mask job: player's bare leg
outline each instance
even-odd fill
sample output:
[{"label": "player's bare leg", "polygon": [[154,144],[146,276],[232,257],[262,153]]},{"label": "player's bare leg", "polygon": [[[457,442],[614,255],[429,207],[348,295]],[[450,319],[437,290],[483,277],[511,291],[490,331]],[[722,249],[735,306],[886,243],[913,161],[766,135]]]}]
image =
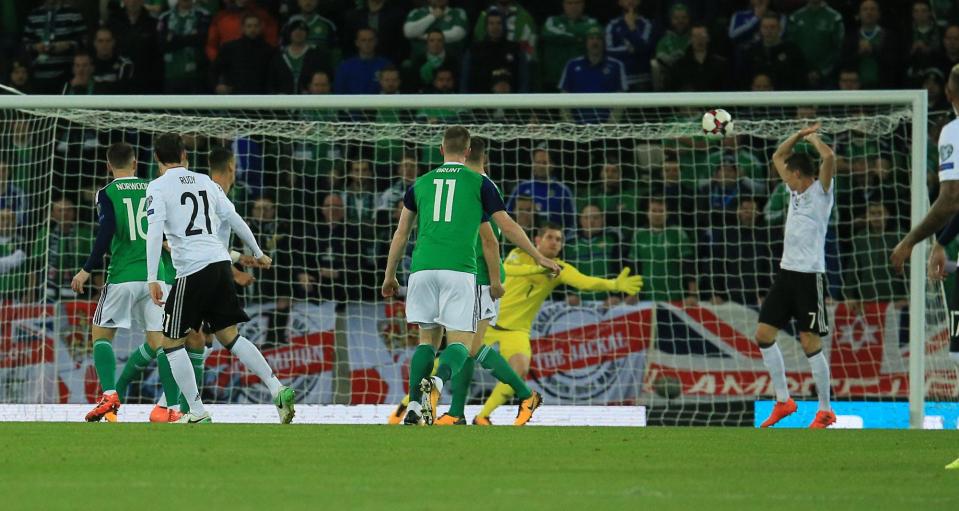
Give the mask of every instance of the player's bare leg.
[{"label": "player's bare leg", "polygon": [[760,426],[764,428],[770,427],[796,411],[797,405],[791,398],[789,394],[785,371],[785,367],[782,353],[775,340],[779,330],[772,325],[761,323],[757,326],[756,341],[760,349],[764,364],[769,372],[771,377],[776,395],[776,403],[771,414]]},{"label": "player's bare leg", "polygon": [[822,344],[821,339],[817,334],[809,332],[800,332],[800,338],[801,344],[809,362],[816,388],[819,401],[819,408],[813,422],[808,426],[812,429],[824,429],[836,422],[836,417],[830,406],[830,383],[829,364],[822,351]]},{"label": "player's bare leg", "polygon": [[120,400],[116,390],[116,360],[112,345],[112,341],[117,330],[93,325],[91,330],[91,334],[94,340],[93,345],[93,351],[95,367],[103,392],[95,407],[85,415],[85,420],[89,422],[97,422],[109,414],[116,420],[116,413],[120,406]]},{"label": "player's bare leg", "polygon": [[291,422],[295,414],[295,393],[293,389],[282,384],[257,347],[247,339],[239,334],[238,328],[234,325],[219,330],[214,334],[218,341],[234,355],[268,387],[282,423],[287,424]]}]

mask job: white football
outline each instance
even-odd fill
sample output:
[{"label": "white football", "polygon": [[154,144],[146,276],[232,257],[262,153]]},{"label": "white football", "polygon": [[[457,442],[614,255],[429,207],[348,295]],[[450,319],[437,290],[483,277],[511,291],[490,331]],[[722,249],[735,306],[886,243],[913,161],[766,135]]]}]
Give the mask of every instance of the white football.
[{"label": "white football", "polygon": [[726,137],[733,134],[733,121],[731,116],[725,109],[713,109],[704,114],[702,120],[702,127],[704,134],[709,136]]}]

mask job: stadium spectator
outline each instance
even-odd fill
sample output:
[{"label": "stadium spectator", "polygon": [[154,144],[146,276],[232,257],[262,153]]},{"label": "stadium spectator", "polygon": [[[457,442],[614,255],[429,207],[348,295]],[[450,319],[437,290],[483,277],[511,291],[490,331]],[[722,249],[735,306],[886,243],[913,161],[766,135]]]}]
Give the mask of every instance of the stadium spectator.
[{"label": "stadium spectator", "polygon": [[944,76],[948,77],[951,70],[956,64],[959,64],[959,25],[949,25],[943,32],[942,49],[935,60],[935,64],[940,70]]},{"label": "stadium spectator", "polygon": [[431,32],[437,31],[441,32],[448,49],[453,55],[458,56],[462,54],[467,34],[467,14],[462,8],[449,6],[449,0],[428,0],[427,5],[410,11],[403,26],[404,35],[410,41],[411,51],[411,59],[415,60],[428,52],[429,43],[428,38]]},{"label": "stadium spectator", "polygon": [[95,33],[93,44],[95,51],[93,62],[93,72],[92,76],[98,93],[109,94],[122,94],[130,92],[131,82],[135,72],[133,63],[127,58],[116,54],[116,43],[111,30],[106,27],[101,27]]},{"label": "stadium spectator", "polygon": [[[639,208],[639,197],[646,195],[645,190],[638,190],[635,184],[635,179],[625,183],[622,174],[622,167],[617,158],[609,156],[600,167],[598,183],[593,179],[589,180],[596,183],[585,190],[579,191],[577,195],[577,203],[581,211],[588,205],[594,205],[607,214],[603,224],[618,227],[634,225],[635,219],[633,215]],[[581,213],[580,225],[584,219]],[[594,273],[588,273],[592,275],[599,275]]]},{"label": "stadium spectator", "polygon": [[403,77],[402,82],[408,92],[422,92],[430,88],[438,68],[458,68],[459,64],[457,59],[447,51],[443,31],[436,29],[431,29],[425,36],[426,45],[425,52],[403,63]]},{"label": "stadium spectator", "polygon": [[697,207],[696,202],[696,192],[682,180],[681,166],[675,151],[667,151],[664,155],[660,178],[653,182],[651,197],[659,197],[665,202],[667,211],[671,213],[668,218],[668,224],[681,226],[685,229],[690,230],[697,227],[696,214]]},{"label": "stadium spectator", "polygon": [[367,225],[372,222],[376,205],[375,185],[373,169],[371,163],[365,160],[355,160],[350,162],[347,177],[347,188],[341,195],[343,206],[345,208],[347,221],[355,225]]},{"label": "stadium spectator", "polygon": [[866,208],[864,225],[853,235],[850,262],[845,281],[844,296],[848,305],[858,311],[861,307],[861,302],[906,300],[908,277],[896,273],[888,263],[888,256],[901,238],[902,233],[890,228],[889,214],[882,202],[871,202]]},{"label": "stadium spectator", "polygon": [[536,21],[524,7],[514,0],[494,0],[487,9],[481,12],[474,27],[473,36],[473,41],[483,41],[487,38],[486,29],[486,16],[494,10],[498,11],[504,18],[506,30],[506,40],[517,42],[525,53],[529,62],[536,61],[537,33]]},{"label": "stadium spectator", "polygon": [[29,64],[21,60],[13,60],[7,78],[4,82],[4,84],[26,94],[35,93],[30,74]]},{"label": "stadium spectator", "polygon": [[[521,226],[528,235],[533,235],[537,227],[547,220],[539,213],[537,204],[532,196],[520,195],[511,200],[511,205],[510,212],[514,217],[517,224]],[[504,252],[508,254],[512,249],[517,248],[507,241],[504,246]]]},{"label": "stadium spectator", "polygon": [[306,88],[307,94],[332,94],[332,83],[327,72],[323,71],[314,71],[311,76]]},{"label": "stadium spectator", "polygon": [[794,12],[789,18],[787,26],[787,39],[795,43],[802,52],[805,58],[809,87],[820,88],[831,83],[840,60],[841,49],[845,35],[845,29],[841,14],[829,6],[825,0],[807,0],[807,5]]},{"label": "stadium spectator", "polygon": [[84,51],[80,51],[75,54],[73,58],[72,78],[64,85],[63,94],[68,95],[91,95],[100,93],[92,76],[94,70],[92,56]]},{"label": "stadium spectator", "polygon": [[26,302],[31,301],[30,290],[33,286],[27,285],[27,266],[28,256],[24,249],[24,242],[18,232],[16,216],[13,211],[0,207],[0,301],[20,300]]},{"label": "stadium spectator", "polygon": [[959,22],[959,6],[951,0],[930,0],[930,4],[932,7],[934,18],[941,29],[945,29],[948,25]]},{"label": "stadium spectator", "polygon": [[[31,254],[35,258],[41,258],[32,263],[33,268],[42,268],[46,275],[45,294],[50,301],[74,296],[70,286],[73,274],[84,262],[91,250],[94,237],[92,229],[77,222],[76,207],[71,200],[63,198],[52,203],[50,210],[49,225],[40,226]],[[46,255],[46,265],[42,259]]]},{"label": "stadium spectator", "polygon": [[293,26],[305,24],[307,28],[307,43],[324,55],[329,55],[336,47],[336,25],[331,21],[318,13],[319,0],[297,0],[300,12],[290,17],[283,29],[284,33],[289,34]]},{"label": "stadium spectator", "polygon": [[390,65],[389,61],[382,57],[377,55],[377,36],[375,31],[369,28],[364,28],[357,32],[355,42],[357,50],[357,55],[342,62],[337,69],[334,75],[334,93],[339,94],[375,94],[379,92],[379,85],[377,78],[379,71]]},{"label": "stadium spectator", "polygon": [[487,93],[492,90],[494,73],[506,71],[516,83],[509,82],[511,91],[525,92],[529,91],[529,65],[527,56],[518,43],[506,39],[505,18],[499,10],[491,9],[486,16],[486,38],[473,44],[464,56],[461,86],[462,92]]},{"label": "stadium spectator", "polygon": [[317,49],[308,45],[307,39],[310,29],[306,22],[301,19],[292,21],[286,25],[287,45],[273,54],[270,65],[268,89],[275,94],[299,94],[306,91],[316,71],[326,70],[328,59]]},{"label": "stadium spectator", "polygon": [[653,23],[638,12],[640,0],[619,0],[619,5],[622,9],[623,15],[608,22],[605,31],[605,41],[608,54],[624,63],[629,91],[635,92],[650,91],[652,87],[651,60],[653,56],[657,36]]},{"label": "stadium spectator", "polygon": [[243,37],[225,43],[221,48],[214,66],[216,85],[215,89],[218,94],[262,94],[266,92],[269,78],[270,63],[274,50],[262,37],[262,28],[260,19],[257,15],[250,13],[243,18]]},{"label": "stadium spectator", "polygon": [[[445,66],[436,69],[431,86],[424,91],[431,94],[451,94],[456,92],[456,83],[455,72],[452,67]],[[429,117],[448,117],[454,114],[435,115]],[[427,109],[423,111],[436,111],[436,109]],[[451,110],[447,110],[454,113],[457,111]]]},{"label": "stadium spectator", "polygon": [[[928,112],[948,111],[950,108],[948,100],[945,94],[945,79],[937,68],[928,68],[921,82],[921,87],[926,89],[928,97]],[[929,168],[936,168],[934,165]]]},{"label": "stadium spectator", "polygon": [[207,83],[208,64],[204,50],[210,23],[210,13],[204,9],[195,5],[193,0],[178,0],[176,6],[160,15],[157,26],[159,49],[163,57],[164,92],[168,94],[192,94],[207,90]]},{"label": "stadium spectator", "polygon": [[764,73],[771,79],[772,87],[781,90],[801,90],[807,87],[807,74],[805,70],[805,60],[799,48],[792,42],[782,40],[781,16],[769,11],[760,21],[760,41],[745,52],[744,77],[748,79],[759,73]]},{"label": "stadium spectator", "polygon": [[278,27],[274,18],[265,10],[256,5],[255,0],[225,0],[226,6],[215,15],[210,25],[205,50],[207,58],[210,62],[216,62],[220,50],[223,45],[229,42],[243,37],[245,30],[245,19],[250,13],[260,19],[261,25],[261,30],[264,39],[271,47],[276,47],[279,40]]},{"label": "stadium spectator", "polygon": [[844,68],[839,71],[838,84],[838,89],[850,91],[861,90],[862,86],[858,69],[854,68]]},{"label": "stadium spectator", "polygon": [[844,46],[844,58],[848,66],[855,67],[859,72],[861,86],[866,89],[891,88],[897,85],[899,70],[899,60],[896,55],[901,51],[895,36],[890,30],[879,25],[881,13],[877,0],[864,0],[860,3],[859,14],[859,25],[855,33],[847,34]]},{"label": "stadium spectator", "polygon": [[911,17],[912,15],[911,40],[911,45],[908,50],[908,58],[926,61],[942,49],[942,31],[933,16],[932,8],[928,0],[917,0],[912,3]]},{"label": "stadium spectator", "polygon": [[132,77],[130,91],[137,93],[159,93],[162,87],[160,57],[158,46],[157,20],[145,9],[143,0],[126,0],[122,11],[116,13],[110,20],[107,25],[113,33],[119,53],[127,57],[132,61],[135,72]]},{"label": "stadium spectator", "polygon": [[690,18],[688,9],[684,3],[676,3],[670,10],[669,18],[670,22],[670,27],[657,42],[652,69],[653,73],[654,87],[657,91],[665,88],[671,69],[685,54],[690,42]]},{"label": "stadium spectator", "polygon": [[[863,156],[854,158],[850,165],[851,182],[842,190],[837,191],[836,205],[838,212],[840,231],[840,239],[849,240],[853,235],[861,230],[866,222],[867,205],[877,203],[884,206],[887,214],[895,221],[902,221],[900,214],[902,195],[908,195],[908,184],[905,180],[909,175],[904,172],[897,172],[888,158],[877,156]],[[895,228],[907,228],[904,224]]]},{"label": "stadium spectator", "polygon": [[635,263],[633,267],[644,279],[644,286],[639,296],[627,298],[627,303],[634,303],[639,299],[657,301],[669,301],[684,300],[688,303],[698,302],[698,287],[693,269],[695,252],[695,246],[683,229],[667,225],[668,212],[663,199],[653,198],[648,201],[646,214],[648,226],[636,230],[629,256]]},{"label": "stadium spectator", "polygon": [[[455,71],[449,67],[441,67],[436,70],[434,76],[431,86],[424,91],[429,94],[452,94],[456,92]],[[416,111],[416,117],[422,121],[430,124],[434,124],[445,121],[450,122],[463,111],[457,108],[424,108]],[[424,148],[426,152],[423,160],[432,166],[441,164],[441,156],[438,151]]]},{"label": "stadium spectator", "polygon": [[[492,77],[492,83],[490,92],[496,94],[508,94],[513,93],[513,77],[507,70],[498,70],[493,72]],[[494,117],[498,119],[506,119],[506,114],[505,110],[499,109],[494,112],[491,112],[491,117]]]},{"label": "stadium spectator", "polygon": [[[623,92],[627,90],[625,68],[622,62],[606,55],[602,30],[598,27],[593,27],[588,33],[586,39],[586,55],[573,59],[567,62],[559,81],[558,87],[562,92],[573,93],[598,93]],[[580,109],[573,112],[574,117],[578,123],[604,122],[609,116],[609,109]]]},{"label": "stadium spectator", "polygon": [[[760,32],[761,22],[763,18],[772,12],[770,8],[770,0],[750,0],[750,8],[734,12],[730,20],[728,34],[729,40],[733,43],[737,58],[744,56],[752,47],[760,43],[762,39]],[[782,36],[787,20],[785,15],[778,15],[780,30],[779,36]]]},{"label": "stadium spectator", "polygon": [[707,27],[703,25],[694,25],[690,30],[690,44],[684,56],[675,63],[670,74],[670,89],[677,91],[723,91],[729,89],[731,84],[728,61],[710,48],[710,37]]},{"label": "stadium spectator", "polygon": [[704,263],[701,269],[702,274],[701,291],[715,304],[728,301],[756,307],[771,284],[774,271],[774,252],[769,230],[762,222],[756,200],[750,197],[743,197],[738,202],[735,215],[731,215],[730,222],[712,226],[703,230],[703,244],[700,251],[701,259]]},{"label": "stadium spectator", "polygon": [[755,74],[750,82],[750,90],[754,92],[767,92],[775,90],[775,86],[771,77],[763,71]]},{"label": "stadium spectator", "polygon": [[0,209],[9,211],[14,214],[17,225],[24,225],[27,219],[29,202],[26,195],[23,190],[15,181],[10,174],[10,167],[4,162],[0,160]]},{"label": "stadium spectator", "polygon": [[354,41],[356,34],[360,29],[368,27],[374,29],[379,37],[383,56],[392,62],[402,62],[409,53],[409,44],[404,36],[402,28],[406,15],[403,10],[397,5],[395,0],[366,0],[362,7],[354,8],[347,12],[345,16],[344,29],[339,32],[341,47],[343,51],[352,51],[352,48],[346,46]]},{"label": "stadium spectator", "polygon": [[356,278],[347,276],[363,270],[365,266],[360,250],[361,235],[357,227],[346,222],[346,212],[341,196],[336,194],[327,194],[322,203],[320,221],[314,225],[303,225],[303,234],[297,233],[290,237],[293,256],[293,266],[296,270],[296,290],[294,295],[303,298],[316,298],[343,302],[363,291]]},{"label": "stadium spectator", "polygon": [[419,172],[418,164],[415,153],[406,153],[401,158],[396,168],[395,178],[392,184],[386,190],[382,192],[377,202],[376,207],[376,211],[388,211],[390,216],[398,201],[402,201],[407,191],[413,184],[418,176]]},{"label": "stadium spectator", "polygon": [[753,198],[758,194],[759,188],[753,181],[740,175],[739,162],[735,154],[726,153],[719,164],[715,166],[713,174],[709,182],[705,183],[700,187],[698,195],[700,199],[699,210],[704,219],[708,221],[707,225],[721,225],[726,222],[730,213],[734,212],[739,202],[745,198]]},{"label": "stadium spectator", "polygon": [[563,183],[553,179],[551,159],[548,150],[542,147],[537,147],[532,151],[531,180],[521,181],[513,191],[507,204],[508,211],[512,213],[516,210],[518,197],[531,197],[536,205],[536,211],[545,216],[547,220],[563,226],[567,229],[575,229],[576,215],[573,195],[570,189]]},{"label": "stadium spectator", "polygon": [[23,41],[26,54],[30,57],[30,64],[33,74],[33,84],[38,93],[60,93],[69,76],[74,52],[81,47],[86,27],[81,13],[64,0],[45,0],[42,4],[29,12],[23,27]]},{"label": "stadium spectator", "polygon": [[402,83],[401,75],[398,69],[394,66],[390,65],[382,69],[379,74],[379,78],[380,94],[400,94]]},{"label": "stadium spectator", "polygon": [[558,83],[567,62],[581,56],[587,34],[601,30],[599,23],[593,18],[584,14],[585,0],[562,0],[563,14],[548,17],[541,28],[539,46],[541,66],[540,70],[546,90],[552,90],[553,85]]},{"label": "stadium spectator", "polygon": [[[601,278],[614,278],[623,268],[623,236],[619,229],[606,227],[605,219],[609,214],[596,205],[590,204],[582,208],[579,217],[579,230],[564,246],[564,260],[575,266],[581,273]],[[620,302],[618,297],[607,293],[578,293],[570,291],[567,295],[567,301],[572,305],[579,305],[580,300],[607,300],[607,305],[614,305]]]}]

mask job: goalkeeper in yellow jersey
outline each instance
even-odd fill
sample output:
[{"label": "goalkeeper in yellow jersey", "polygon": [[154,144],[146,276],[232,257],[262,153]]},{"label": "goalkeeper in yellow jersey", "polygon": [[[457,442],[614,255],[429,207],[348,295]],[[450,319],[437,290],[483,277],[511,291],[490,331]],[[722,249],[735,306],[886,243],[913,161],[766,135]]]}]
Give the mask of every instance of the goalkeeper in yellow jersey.
[{"label": "goalkeeper in yellow jersey", "polygon": [[[584,291],[607,292],[621,292],[633,296],[641,290],[643,283],[642,276],[630,276],[630,268],[625,268],[616,279],[597,278],[581,274],[575,267],[558,259],[564,243],[563,229],[557,224],[546,223],[537,229],[534,241],[537,249],[545,256],[555,260],[562,269],[557,278],[551,278],[546,269],[536,264],[534,260],[520,250],[513,249],[507,257],[504,266],[507,277],[504,286],[507,292],[501,299],[499,315],[485,333],[484,343],[487,348],[498,344],[500,353],[520,377],[525,377],[529,370],[531,358],[530,328],[543,302],[562,283]],[[472,420],[475,425],[490,425],[489,415],[498,407],[508,402],[514,395],[512,388],[504,383],[498,383],[479,414]],[[454,400],[466,397],[453,395]],[[466,389],[458,388],[464,394]]]}]

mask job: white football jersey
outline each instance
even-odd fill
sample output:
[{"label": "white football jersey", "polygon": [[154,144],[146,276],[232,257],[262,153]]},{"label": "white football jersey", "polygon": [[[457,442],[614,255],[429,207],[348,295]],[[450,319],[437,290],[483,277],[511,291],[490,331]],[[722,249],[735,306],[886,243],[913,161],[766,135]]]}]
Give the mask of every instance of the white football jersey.
[{"label": "white football jersey", "polygon": [[825,239],[834,200],[834,185],[831,181],[829,192],[825,191],[821,183],[818,179],[802,193],[790,190],[790,199],[785,227],[783,256],[780,265],[782,269],[805,273],[825,273]]},{"label": "white football jersey", "polygon": [[940,182],[952,180],[959,180],[959,155],[957,155],[957,149],[959,149],[959,119],[954,119],[941,129],[938,142],[939,160],[938,174]]},{"label": "white football jersey", "polygon": [[221,241],[218,234],[227,218],[235,213],[235,209],[220,187],[206,175],[192,172],[182,167],[169,168],[163,176],[152,181],[147,188],[147,214],[150,230],[156,226],[161,227],[171,248],[171,256],[178,278],[190,275],[213,263],[231,260],[228,250]]}]

